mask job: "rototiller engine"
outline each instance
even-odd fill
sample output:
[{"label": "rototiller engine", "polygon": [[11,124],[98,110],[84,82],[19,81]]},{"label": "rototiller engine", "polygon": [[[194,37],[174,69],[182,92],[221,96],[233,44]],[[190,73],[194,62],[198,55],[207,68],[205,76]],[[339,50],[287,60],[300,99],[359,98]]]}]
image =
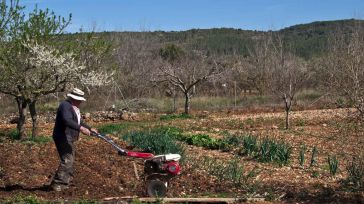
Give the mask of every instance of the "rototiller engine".
[{"label": "rototiller engine", "polygon": [[127,156],[136,158],[140,158],[144,159],[144,176],[146,184],[146,191],[149,196],[156,197],[164,197],[167,191],[167,187],[170,179],[179,174],[180,174],[181,168],[178,161],[179,161],[181,157],[179,154],[175,154],[155,155],[151,153],[136,152],[132,151],[128,151],[124,149],[119,146],[110,138],[105,135],[91,131],[91,135],[102,139],[113,146],[117,150],[119,155],[123,156]]}]

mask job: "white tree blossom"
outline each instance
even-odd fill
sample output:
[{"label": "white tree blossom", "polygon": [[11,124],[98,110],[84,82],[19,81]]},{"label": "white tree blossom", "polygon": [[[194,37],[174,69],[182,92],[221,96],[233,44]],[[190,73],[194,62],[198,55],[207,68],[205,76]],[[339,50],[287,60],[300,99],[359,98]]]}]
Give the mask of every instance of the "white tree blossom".
[{"label": "white tree blossom", "polygon": [[29,69],[26,70],[26,85],[33,88],[34,91],[41,94],[52,91],[54,92],[61,91],[60,89],[64,89],[68,86],[76,86],[80,85],[87,88],[97,86],[101,86],[109,84],[112,80],[113,73],[109,74],[104,72],[99,72],[92,70],[87,70],[85,66],[77,61],[73,53],[60,53],[58,50],[48,46],[44,46],[37,43],[28,42],[23,44],[25,48],[29,49],[29,56],[26,60],[29,65]]}]

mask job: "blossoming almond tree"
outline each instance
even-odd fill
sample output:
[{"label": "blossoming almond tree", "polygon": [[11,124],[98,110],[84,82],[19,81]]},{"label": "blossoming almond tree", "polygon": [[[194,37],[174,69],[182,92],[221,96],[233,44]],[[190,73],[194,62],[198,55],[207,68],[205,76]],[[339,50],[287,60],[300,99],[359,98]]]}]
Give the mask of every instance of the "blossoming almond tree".
[{"label": "blossoming almond tree", "polygon": [[20,123],[18,125],[19,133],[24,134],[23,125],[25,121],[26,109],[28,104],[33,124],[32,133],[33,137],[37,135],[37,120],[36,103],[41,97],[58,92],[62,92],[70,86],[78,85],[86,87],[99,86],[107,84],[111,81],[111,74],[93,71],[89,72],[88,71],[85,66],[75,60],[75,55],[72,53],[61,53],[56,49],[49,46],[41,45],[37,43],[27,42],[23,44],[25,50],[28,50],[26,57],[18,60],[18,64],[24,65],[16,68],[16,75],[13,74],[14,68],[2,69],[3,75],[0,76],[1,83],[0,90],[9,90],[3,92],[14,96],[18,102]]},{"label": "blossoming almond tree", "polygon": [[[17,14],[17,18],[9,18],[7,26],[3,26],[3,30],[0,43],[0,92],[14,97],[18,105],[19,117],[17,128],[20,138],[25,137],[24,126],[27,106],[29,106],[33,124],[32,133],[33,138],[37,135],[37,125],[36,102],[42,97],[53,93],[62,92],[70,86],[81,85],[85,87],[106,85],[109,82],[111,74],[105,74],[98,69],[96,70],[81,58],[79,53],[71,53],[73,51],[61,52],[58,45],[56,49],[57,38],[69,24],[71,17],[67,20],[56,15],[52,12],[35,9],[34,11],[30,13],[28,19],[25,19],[21,9],[24,7],[16,7],[18,10],[12,12]],[[93,52],[87,53],[89,58],[92,58]],[[0,11],[0,19],[4,17]],[[0,4],[6,4],[5,0],[4,2]]]}]

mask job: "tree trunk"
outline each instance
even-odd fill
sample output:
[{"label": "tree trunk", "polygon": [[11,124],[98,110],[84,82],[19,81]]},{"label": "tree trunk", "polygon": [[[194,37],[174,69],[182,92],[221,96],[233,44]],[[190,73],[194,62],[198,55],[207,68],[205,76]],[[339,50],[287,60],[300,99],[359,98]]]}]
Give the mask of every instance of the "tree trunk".
[{"label": "tree trunk", "polygon": [[285,95],[283,98],[284,99],[285,107],[285,129],[289,129],[289,124],[290,126],[289,119],[289,113],[291,109],[292,101],[292,99],[291,98],[287,98]]},{"label": "tree trunk", "polygon": [[36,104],[36,100],[35,100],[31,102],[30,101],[29,108],[32,120],[32,138],[34,138],[38,136],[38,123],[37,119]]},{"label": "tree trunk", "polygon": [[173,97],[173,113],[177,112],[176,111],[176,94],[174,94]]},{"label": "tree trunk", "polygon": [[285,112],[285,129],[289,129],[289,110],[286,109]]},{"label": "tree trunk", "polygon": [[186,93],[185,94],[185,109],[184,113],[188,115],[189,114],[190,104],[190,96],[188,92]]},{"label": "tree trunk", "polygon": [[19,139],[23,139],[26,136],[24,128],[25,121],[26,117],[26,113],[27,101],[22,97],[16,97],[16,99],[18,107],[19,119],[17,123],[17,127]]}]

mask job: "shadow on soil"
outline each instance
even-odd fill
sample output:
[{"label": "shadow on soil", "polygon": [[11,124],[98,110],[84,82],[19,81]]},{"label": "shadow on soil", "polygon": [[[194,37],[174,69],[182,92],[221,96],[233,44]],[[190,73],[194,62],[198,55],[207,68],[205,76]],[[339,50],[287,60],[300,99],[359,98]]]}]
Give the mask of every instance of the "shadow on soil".
[{"label": "shadow on soil", "polygon": [[49,192],[47,191],[52,191],[51,186],[49,185],[38,186],[34,187],[30,187],[24,186],[17,184],[13,185],[9,185],[2,187],[0,187],[0,191],[5,191],[7,192],[20,190],[29,191],[44,191]]}]

